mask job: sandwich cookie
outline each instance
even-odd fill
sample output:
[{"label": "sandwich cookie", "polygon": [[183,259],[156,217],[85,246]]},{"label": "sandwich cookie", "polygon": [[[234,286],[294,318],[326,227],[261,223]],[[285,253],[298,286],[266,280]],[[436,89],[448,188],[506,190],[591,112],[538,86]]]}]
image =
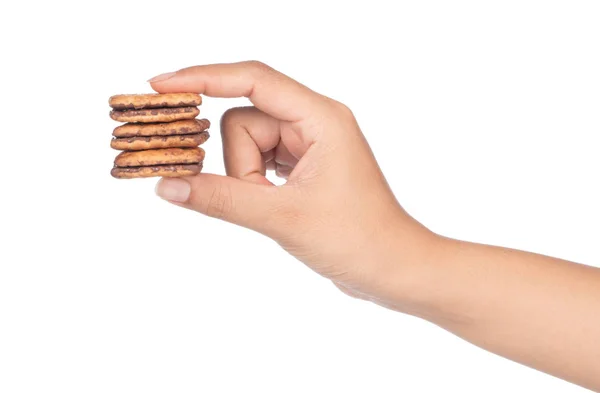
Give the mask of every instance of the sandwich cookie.
[{"label": "sandwich cookie", "polygon": [[136,137],[114,138],[111,142],[111,147],[116,150],[125,150],[132,151],[154,149],[159,149],[181,147],[196,147],[204,143],[209,137],[208,131],[204,131],[196,134],[164,136],[148,136]]},{"label": "sandwich cookie", "polygon": [[187,120],[169,123],[129,124],[117,127],[113,132],[114,137],[111,142],[111,147],[116,150],[139,150],[156,149],[178,147],[195,147],[200,145],[207,141],[210,136],[208,129],[211,123],[206,119],[199,120]]},{"label": "sandwich cookie", "polygon": [[167,123],[152,123],[148,124],[130,123],[119,126],[114,129],[113,134],[114,137],[154,136],[192,134],[201,132],[207,130],[211,124],[209,120],[205,119],[195,119],[193,120],[185,120]]},{"label": "sandwich cookie", "polygon": [[110,113],[110,117],[114,120],[121,122],[137,122],[142,123],[165,122],[169,122],[187,119],[194,119],[200,112],[197,107],[177,107],[173,108],[151,108],[143,109],[121,110],[117,110],[113,109]]},{"label": "sandwich cookie", "polygon": [[111,175],[116,178],[134,178],[164,176],[167,177],[175,177],[193,175],[200,173],[205,155],[203,148],[195,147],[197,148],[174,148],[136,151],[125,151],[121,153],[115,158],[114,167],[111,171]]}]

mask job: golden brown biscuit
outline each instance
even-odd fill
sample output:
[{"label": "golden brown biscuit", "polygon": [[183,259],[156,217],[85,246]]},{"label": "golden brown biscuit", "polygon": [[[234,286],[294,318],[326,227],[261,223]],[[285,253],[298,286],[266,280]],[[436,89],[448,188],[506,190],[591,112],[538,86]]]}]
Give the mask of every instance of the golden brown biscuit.
[{"label": "golden brown biscuit", "polygon": [[184,120],[166,123],[152,123],[148,124],[140,123],[129,123],[116,127],[112,134],[116,137],[152,136],[175,135],[199,133],[208,129],[212,123],[207,119],[195,119],[191,120]]},{"label": "golden brown biscuit", "polygon": [[140,150],[157,149],[183,147],[195,147],[204,143],[210,136],[207,130],[202,132],[194,134],[163,136],[132,137],[124,138],[114,138],[111,142],[111,147],[116,150]]},{"label": "golden brown biscuit", "polygon": [[151,166],[173,164],[195,164],[203,161],[206,152],[201,148],[197,147],[195,148],[175,148],[135,151],[126,151],[121,153],[116,157],[114,162],[115,166],[120,167]]},{"label": "golden brown biscuit", "polygon": [[151,109],[129,110],[120,111],[116,110],[112,110],[110,113],[110,117],[114,120],[122,122],[137,122],[141,123],[164,122],[170,122],[187,119],[194,119],[200,112],[197,107],[178,107],[176,108],[155,108]]},{"label": "golden brown biscuit", "polygon": [[176,107],[198,106],[202,104],[202,99],[200,95],[193,93],[169,93],[165,94],[126,94],[112,96],[109,100],[109,106],[117,110],[132,109],[159,108]]},{"label": "golden brown biscuit", "polygon": [[114,167],[111,171],[111,175],[116,178],[123,179],[158,177],[171,177],[192,176],[200,173],[202,169],[202,163],[197,164],[183,165],[165,165],[153,166],[131,167]]}]

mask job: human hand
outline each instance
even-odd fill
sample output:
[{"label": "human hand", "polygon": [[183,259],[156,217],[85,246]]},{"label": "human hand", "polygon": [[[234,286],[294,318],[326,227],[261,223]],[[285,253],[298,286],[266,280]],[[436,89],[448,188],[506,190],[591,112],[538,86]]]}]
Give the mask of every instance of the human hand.
[{"label": "human hand", "polygon": [[[156,189],[160,196],[178,205],[252,229],[270,237],[315,271],[330,279],[345,293],[429,320],[477,345],[508,358],[593,389],[600,388],[597,370],[600,351],[592,343],[598,342],[598,309],[600,270],[536,254],[454,240],[435,235],[410,217],[396,201],[351,111],[339,102],[321,95],[261,63],[246,62],[193,67],[155,78],[150,84],[158,92],[193,92],[216,97],[249,97],[254,107],[231,109],[224,114],[221,125],[227,176],[203,174],[194,177],[161,179]],[[273,168],[288,182],[281,186],[272,185],[265,177],[266,168]]]},{"label": "human hand", "polygon": [[[153,78],[150,82],[153,89],[160,93],[193,92],[215,97],[248,97],[255,106],[229,109],[222,117],[221,126],[226,176],[203,173],[195,177],[161,179],[157,187],[157,195],[180,206],[254,230],[272,238],[294,256],[322,275],[330,279],[346,294],[384,304],[396,303],[403,279],[410,279],[411,266],[418,263],[419,253],[429,248],[424,244],[432,241],[433,235],[410,217],[396,201],[351,111],[341,103],[319,94],[258,61],[192,67]],[[275,169],[278,176],[286,178],[287,182],[281,186],[275,186],[265,178],[266,169]],[[406,258],[398,259],[398,248]]]}]

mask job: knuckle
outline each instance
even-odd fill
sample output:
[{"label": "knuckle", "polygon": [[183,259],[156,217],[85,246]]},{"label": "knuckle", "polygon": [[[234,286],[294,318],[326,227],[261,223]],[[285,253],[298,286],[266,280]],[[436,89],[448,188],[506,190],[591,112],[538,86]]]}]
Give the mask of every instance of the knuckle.
[{"label": "knuckle", "polygon": [[237,116],[239,109],[237,108],[230,108],[224,112],[221,118],[221,132],[223,133],[225,132],[227,128],[229,128],[235,124]]},{"label": "knuckle", "polygon": [[258,72],[262,72],[262,73],[270,71],[272,69],[268,65],[260,61],[256,60],[251,60],[247,62],[247,64],[253,71]]},{"label": "knuckle", "polygon": [[243,123],[246,116],[244,115],[257,109],[251,106],[246,106],[244,107],[236,107],[226,110],[223,114],[221,118],[221,134],[223,135],[239,127]]},{"label": "knuckle", "polygon": [[250,74],[255,81],[265,80],[268,79],[272,80],[276,80],[282,77],[280,73],[273,68],[266,64],[260,61],[252,60],[247,63],[248,70]]},{"label": "knuckle", "polygon": [[346,118],[354,118],[354,116],[353,112],[350,107],[349,107],[343,103],[335,100],[332,100],[332,106],[335,112],[340,115]]}]

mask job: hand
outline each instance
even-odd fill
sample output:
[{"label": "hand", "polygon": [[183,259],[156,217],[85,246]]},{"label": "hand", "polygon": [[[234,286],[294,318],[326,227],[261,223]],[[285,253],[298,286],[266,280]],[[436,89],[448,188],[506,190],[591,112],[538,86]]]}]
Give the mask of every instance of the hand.
[{"label": "hand", "polygon": [[[255,106],[229,109],[222,118],[221,127],[225,166],[228,177],[202,173],[195,177],[161,179],[157,187],[157,195],[178,205],[249,228],[272,238],[294,256],[322,275],[330,279],[345,293],[389,305],[398,295],[403,276],[408,277],[409,266],[433,239],[433,235],[406,214],[392,194],[352,113],[345,105],[315,92],[260,62],[198,66],[159,76],[150,81],[152,88],[161,93],[176,92],[194,92],[213,97],[248,97]],[[285,186],[275,186],[265,178],[266,169],[274,169],[278,175],[287,179]],[[388,256],[391,247],[403,247],[404,263],[398,263],[398,255]],[[395,303],[394,308],[403,308]]]},{"label": "hand", "polygon": [[[248,96],[255,107],[231,109],[224,114],[221,127],[227,176],[204,174],[188,178],[162,179],[156,188],[159,195],[175,204],[255,230],[274,239],[293,255],[333,282],[345,293],[429,320],[477,345],[508,358],[593,389],[600,389],[600,378],[597,372],[600,359],[599,333],[600,269],[530,253],[452,240],[434,234],[412,219],[400,206],[389,188],[351,111],[343,105],[313,91],[263,64],[247,62],[194,67],[157,77],[150,83],[157,92],[192,92],[221,97]],[[284,186],[274,186],[265,177],[266,168],[273,168],[288,181]]]},{"label": "hand", "polygon": [[[330,279],[345,293],[429,320],[477,345],[508,358],[593,389],[600,389],[600,379],[597,372],[600,355],[600,338],[598,306],[600,302],[600,270],[536,254],[452,240],[434,234],[412,219],[401,207],[390,190],[351,111],[343,105],[311,90],[263,64],[249,62],[187,68],[174,74],[161,75],[150,83],[157,92],[192,92],[221,97],[248,96],[255,107],[230,109],[223,117],[221,127],[227,176],[201,174],[196,177],[160,180],[157,189],[158,194],[178,205],[249,228],[269,236],[317,272]],[[279,175],[288,178],[284,186],[274,186],[265,177],[266,168],[275,168]]]}]

